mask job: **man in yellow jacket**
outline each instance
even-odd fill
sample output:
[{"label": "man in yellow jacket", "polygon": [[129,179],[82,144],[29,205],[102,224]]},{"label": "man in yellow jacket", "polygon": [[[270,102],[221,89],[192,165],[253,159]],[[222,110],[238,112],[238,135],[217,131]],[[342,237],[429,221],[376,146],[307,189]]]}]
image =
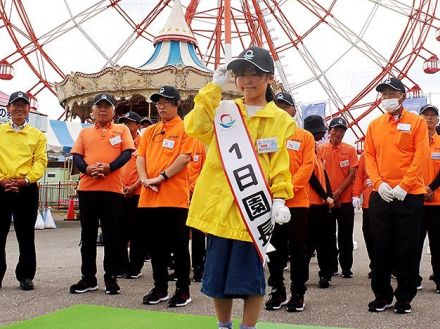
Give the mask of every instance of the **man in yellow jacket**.
[{"label": "man in yellow jacket", "polygon": [[30,103],[28,95],[21,91],[11,93],[8,103],[7,108],[11,118],[9,122],[0,125],[0,247],[0,288],[7,267],[6,262],[5,245],[11,222],[11,215],[14,220],[14,227],[19,245],[20,255],[16,270],[16,276],[22,290],[34,290],[33,280],[36,270],[36,260],[34,228],[37,216],[38,206],[38,187],[36,182],[43,176],[47,164],[46,139],[43,133],[37,129],[27,124],[26,120],[30,111]]},{"label": "man in yellow jacket", "polygon": [[[284,205],[284,200],[293,197],[293,189],[289,167],[289,155],[285,146],[288,138],[294,134],[296,125],[293,119],[285,112],[275,105],[269,84],[273,81],[274,65],[269,52],[260,48],[252,47],[242,52],[237,59],[229,63],[227,67],[221,66],[214,73],[213,81],[201,89],[194,100],[194,108],[185,118],[185,129],[188,135],[198,138],[209,147],[205,164],[199,177],[194,192],[188,216],[187,225],[207,233],[207,251],[204,274],[202,281],[202,292],[213,298],[218,321],[219,328],[232,328],[231,314],[233,298],[244,298],[243,318],[240,328],[254,328],[262,306],[265,289],[264,269],[243,219],[230,187],[223,166],[218,144],[218,136],[215,132],[214,121],[219,103],[221,106],[221,92],[228,79],[227,69],[231,70],[235,77],[235,83],[244,96],[234,101],[240,112],[238,120],[242,119],[249,135],[237,143],[251,143],[253,148],[258,148],[257,159],[274,200],[271,208],[272,216],[278,223],[287,222],[290,218],[289,210]],[[262,140],[274,140],[274,149],[263,152],[260,146]],[[286,209],[289,216],[284,217]]]}]

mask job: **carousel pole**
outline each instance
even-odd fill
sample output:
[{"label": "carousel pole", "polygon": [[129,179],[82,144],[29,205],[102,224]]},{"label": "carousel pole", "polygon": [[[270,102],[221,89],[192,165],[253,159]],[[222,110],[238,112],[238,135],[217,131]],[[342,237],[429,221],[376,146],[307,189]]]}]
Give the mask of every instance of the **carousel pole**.
[{"label": "carousel pole", "polygon": [[230,0],[225,0],[224,5],[224,15],[225,35],[225,64],[229,63],[232,57],[231,48],[231,5]]}]

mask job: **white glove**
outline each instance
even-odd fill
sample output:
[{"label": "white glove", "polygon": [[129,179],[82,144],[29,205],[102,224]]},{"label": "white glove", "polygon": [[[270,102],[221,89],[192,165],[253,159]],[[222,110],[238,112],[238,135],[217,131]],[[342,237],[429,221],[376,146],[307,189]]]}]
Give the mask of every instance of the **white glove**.
[{"label": "white glove", "polygon": [[352,203],[354,208],[356,209],[360,209],[361,207],[361,201],[359,197],[352,197]]},{"label": "white glove", "polygon": [[213,76],[212,82],[222,88],[223,88],[226,83],[227,83],[229,76],[229,72],[226,65],[222,65],[218,67],[217,68],[214,73]]},{"label": "white glove", "polygon": [[289,208],[285,206],[285,200],[281,199],[274,199],[272,204],[272,208],[271,213],[272,218],[277,224],[282,225],[289,222],[291,218],[291,216]]},{"label": "white glove", "polygon": [[407,193],[405,190],[400,187],[400,185],[397,185],[392,191],[393,197],[400,201],[404,201],[405,197],[406,197]]},{"label": "white glove", "polygon": [[378,189],[378,192],[382,199],[387,202],[391,202],[393,199],[393,190],[386,182],[382,182]]}]

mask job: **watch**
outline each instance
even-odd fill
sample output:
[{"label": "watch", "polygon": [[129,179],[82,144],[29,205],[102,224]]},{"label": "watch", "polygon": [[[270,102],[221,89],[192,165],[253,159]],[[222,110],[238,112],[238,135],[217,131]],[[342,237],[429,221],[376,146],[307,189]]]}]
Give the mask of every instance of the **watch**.
[{"label": "watch", "polygon": [[166,174],[164,169],[160,174],[162,177],[163,175],[164,180],[167,180],[169,178]]},{"label": "watch", "polygon": [[24,178],[26,182],[26,186],[29,186],[31,183],[29,179],[28,178]]}]

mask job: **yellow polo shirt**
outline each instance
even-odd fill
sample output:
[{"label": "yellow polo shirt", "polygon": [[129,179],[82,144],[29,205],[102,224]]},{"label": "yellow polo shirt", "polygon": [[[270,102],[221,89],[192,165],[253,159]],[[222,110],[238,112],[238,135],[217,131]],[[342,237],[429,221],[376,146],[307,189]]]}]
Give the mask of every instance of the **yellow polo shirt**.
[{"label": "yellow polo shirt", "polygon": [[26,178],[32,183],[36,182],[42,177],[47,166],[47,156],[46,149],[47,141],[45,135],[38,129],[27,125],[20,131],[14,131],[9,123],[0,124],[0,180],[7,179],[21,179]]}]

